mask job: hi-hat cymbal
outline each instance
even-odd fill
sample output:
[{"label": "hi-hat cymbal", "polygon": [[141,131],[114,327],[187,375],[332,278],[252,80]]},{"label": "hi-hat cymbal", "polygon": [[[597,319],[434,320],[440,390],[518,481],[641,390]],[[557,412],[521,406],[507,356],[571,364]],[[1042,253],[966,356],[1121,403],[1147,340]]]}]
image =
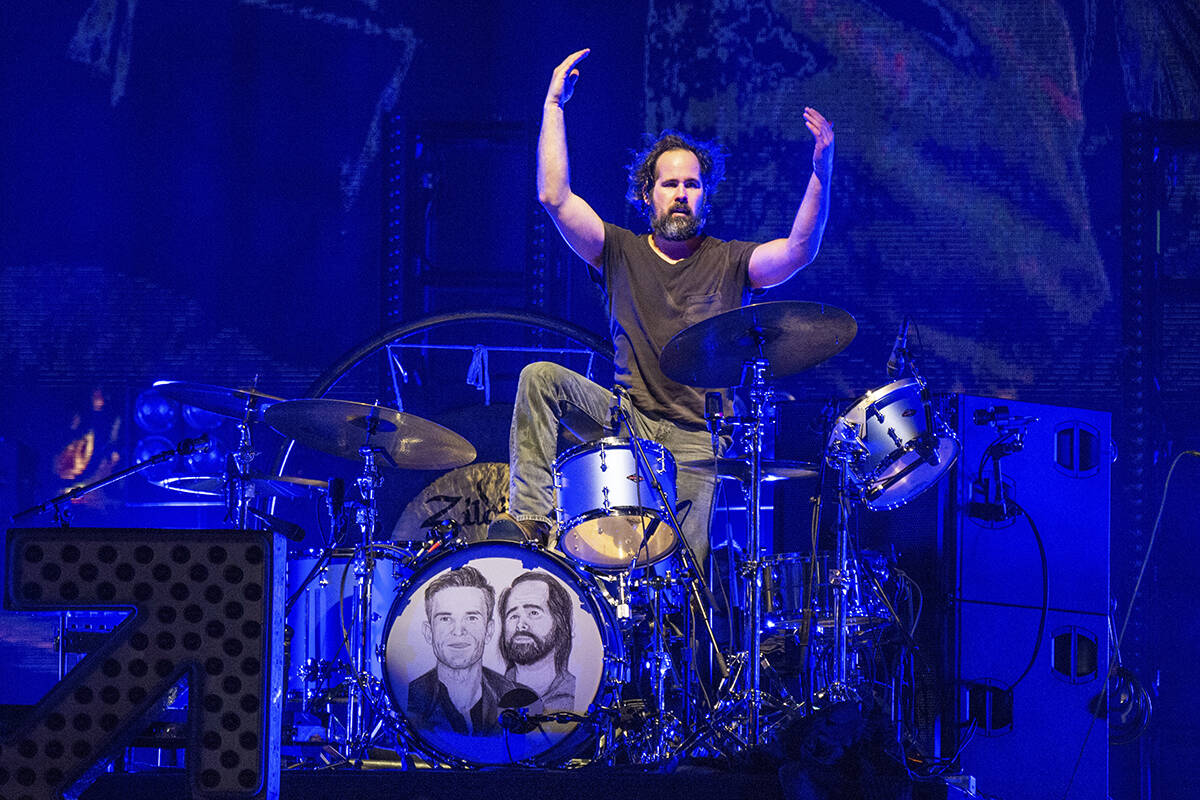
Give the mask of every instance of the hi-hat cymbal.
[{"label": "hi-hat cymbal", "polygon": [[857,332],[857,324],[850,314],[833,306],[815,302],[778,301],[750,305],[728,311],[697,323],[676,334],[663,349],[659,361],[665,375],[682,384],[700,387],[728,387],[740,384],[745,364],[761,358],[769,362],[771,377],[779,378],[802,372],[837,354],[852,342]]},{"label": "hi-hat cymbal", "polygon": [[261,421],[264,409],[275,403],[281,402],[283,398],[263,393],[253,389],[231,389],[223,387],[180,381],[158,381],[153,384],[153,388],[165,396],[180,403],[224,416],[243,420],[249,410],[251,419]]},{"label": "hi-hat cymbal", "polygon": [[[763,480],[770,481],[814,477],[819,473],[816,465],[806,462],[778,459],[763,459],[761,466]],[[748,459],[732,458],[725,457],[717,459],[705,459],[682,462],[682,466],[711,469],[715,466],[718,477],[738,480],[748,484],[750,476],[750,464]]]},{"label": "hi-hat cymbal", "polygon": [[[328,490],[328,482],[320,480],[282,475],[268,475],[253,473],[245,478],[254,489],[256,495],[297,499],[318,494]],[[208,496],[223,496],[225,481],[223,476],[205,476],[177,475],[162,479],[157,483],[165,488],[183,492]]]},{"label": "hi-hat cymbal", "polygon": [[[282,434],[312,448],[334,456],[362,461],[361,447],[368,445],[386,454],[398,468],[439,470],[455,468],[472,462],[476,456],[476,448],[460,435],[438,424],[415,415],[376,405],[325,398],[284,400],[269,407],[263,416],[266,422]],[[385,457],[379,465],[391,465]]]}]

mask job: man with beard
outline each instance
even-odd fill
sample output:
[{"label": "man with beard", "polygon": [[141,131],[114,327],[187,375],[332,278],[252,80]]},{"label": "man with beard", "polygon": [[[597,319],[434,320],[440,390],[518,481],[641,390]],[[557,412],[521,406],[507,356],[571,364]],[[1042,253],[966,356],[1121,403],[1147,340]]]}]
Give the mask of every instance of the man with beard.
[{"label": "man with beard", "polygon": [[465,565],[441,574],[428,585],[425,592],[426,621],[423,626],[424,637],[431,646],[437,663],[434,668],[408,683],[407,716],[421,730],[448,730],[462,735],[487,736],[502,733],[498,724],[499,698],[516,686],[511,681],[482,664],[485,646],[494,636],[494,620],[495,590],[475,567]]},{"label": "man with beard", "polygon": [[[659,365],[660,352],[672,336],[692,324],[743,305],[752,291],[781,284],[809,263],[817,253],[828,215],[834,143],[832,125],[815,109],[805,108],[802,117],[816,141],[804,193],[787,237],[761,243],[718,240],[703,233],[714,192],[724,172],[721,150],[680,133],[668,132],[635,157],[630,167],[627,198],[648,216],[651,232],[641,235],[604,221],[570,186],[563,106],[572,95],[586,49],[568,56],[554,71],[545,100],[537,154],[538,197],[569,246],[588,264],[592,276],[605,290],[615,355],[615,379],[632,401],[630,412],[640,436],[661,443],[673,456],[677,466],[676,490],[680,507],[690,501],[690,510],[682,520],[683,534],[702,564],[708,551],[708,527],[716,478],[712,470],[684,465],[713,458],[712,447],[704,416],[705,388],[684,386],[664,376]],[[546,540],[553,523],[554,494],[552,473],[560,419],[577,407],[599,422],[607,421],[614,396],[605,388],[559,365],[544,362],[528,365],[520,375],[510,435],[510,508],[489,527],[489,538]]]},{"label": "man with beard", "polygon": [[507,665],[506,678],[530,689],[539,696],[539,704],[530,707],[533,714],[545,710],[574,710],[576,677],[567,669],[572,645],[572,609],[570,595],[554,578],[543,572],[531,571],[519,574],[500,596],[501,631],[500,652]]}]

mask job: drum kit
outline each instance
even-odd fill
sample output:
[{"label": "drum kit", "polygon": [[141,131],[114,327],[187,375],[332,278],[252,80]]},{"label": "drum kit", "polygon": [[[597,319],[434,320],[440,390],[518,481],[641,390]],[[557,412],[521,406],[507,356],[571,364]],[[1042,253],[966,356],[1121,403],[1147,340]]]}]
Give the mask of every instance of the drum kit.
[{"label": "drum kit", "polygon": [[[764,440],[777,398],[770,382],[802,373],[845,349],[858,329],[849,313],[820,303],[774,302],[746,306],[694,324],[667,343],[659,360],[665,375],[685,385],[739,387],[749,401],[742,417],[715,417],[744,444],[744,455],[696,462],[740,481],[747,495],[746,541],[730,579],[734,641],[718,642],[710,613],[717,603],[704,568],[689,551],[676,517],[675,462],[667,448],[638,436],[626,414],[615,414],[620,427],[562,452],[553,464],[558,529],[549,544],[483,540],[486,518],[507,503],[495,497],[472,524],[427,512],[436,491],[411,503],[404,516],[426,524],[424,536],[412,542],[380,529],[379,490],[386,470],[452,470],[438,480],[464,480],[502,492],[505,465],[475,465],[476,449],[460,435],[427,419],[381,406],[333,399],[284,399],[253,390],[161,381],[155,388],[172,400],[239,420],[240,441],[223,474],[190,479],[172,488],[224,496],[232,525],[269,527],[298,540],[297,527],[259,508],[262,497],[323,497],[335,527],[325,547],[293,551],[288,562],[287,692],[294,744],[316,741],[355,762],[383,748],[396,751],[409,763],[469,767],[516,763],[555,767],[607,762],[665,766],[692,755],[731,756],[770,741],[784,716],[808,713],[814,706],[780,691],[763,648],[764,637],[782,630],[822,639],[834,665],[822,694],[825,703],[855,701],[858,695],[848,644],[856,629],[899,621],[885,593],[889,565],[881,554],[851,553],[850,513],[896,509],[935,483],[958,457],[958,442],[933,409],[925,382],[916,372],[860,397],[830,424],[821,466],[764,457]],[[827,468],[838,472],[836,552],[766,554],[762,539],[762,488],[766,482],[813,476]],[[252,426],[262,423],[290,440],[357,465],[354,499],[339,482],[253,472]]]}]

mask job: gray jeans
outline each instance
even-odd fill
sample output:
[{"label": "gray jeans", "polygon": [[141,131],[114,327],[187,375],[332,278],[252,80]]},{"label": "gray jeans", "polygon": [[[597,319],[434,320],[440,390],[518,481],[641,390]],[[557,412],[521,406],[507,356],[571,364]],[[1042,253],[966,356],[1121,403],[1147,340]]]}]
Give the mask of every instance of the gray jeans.
[{"label": "gray jeans", "polygon": [[[525,367],[520,373],[510,434],[510,472],[509,511],[516,519],[541,521],[555,527],[553,472],[559,437],[559,420],[563,415],[566,400],[607,428],[614,397],[611,391],[577,373],[551,362],[535,362]],[[680,510],[682,532],[702,566],[709,551],[708,535],[716,480],[711,467],[688,467],[684,463],[712,459],[712,439],[707,431],[689,431],[669,421],[652,419],[634,408],[632,414],[634,427],[640,437],[660,443],[673,455],[677,467],[676,484],[677,506],[691,501],[685,517]],[[628,430],[621,430],[620,438],[628,438]]]}]

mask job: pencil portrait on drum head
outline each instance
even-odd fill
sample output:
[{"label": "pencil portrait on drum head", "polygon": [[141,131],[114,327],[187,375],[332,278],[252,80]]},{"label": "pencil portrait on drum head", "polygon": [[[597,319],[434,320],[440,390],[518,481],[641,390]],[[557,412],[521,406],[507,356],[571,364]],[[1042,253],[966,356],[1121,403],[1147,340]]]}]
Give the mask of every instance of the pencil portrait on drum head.
[{"label": "pencil portrait on drum head", "polygon": [[425,620],[422,627],[424,639],[430,646],[436,662],[433,668],[408,683],[407,716],[417,728],[428,731],[437,730],[472,736],[498,736],[499,698],[516,686],[509,678],[483,665],[484,652],[496,633],[494,614],[496,591],[481,572],[473,566],[464,565],[440,574],[427,585],[424,596]]},{"label": "pencil portrait on drum head", "polygon": [[573,642],[573,605],[571,595],[559,581],[546,572],[531,570],[517,575],[501,593],[498,608],[501,624],[499,647],[506,669],[504,677],[516,684],[529,688],[538,695],[538,702],[530,707],[531,711],[575,710],[576,678],[568,668]]}]

